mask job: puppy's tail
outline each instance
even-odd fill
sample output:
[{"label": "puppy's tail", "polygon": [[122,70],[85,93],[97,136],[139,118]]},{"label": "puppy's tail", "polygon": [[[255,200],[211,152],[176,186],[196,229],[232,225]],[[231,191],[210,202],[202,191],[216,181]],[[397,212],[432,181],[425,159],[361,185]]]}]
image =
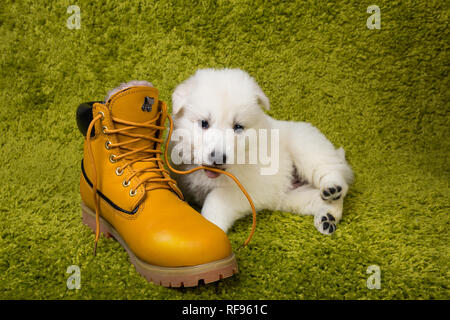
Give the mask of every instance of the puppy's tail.
[{"label": "puppy's tail", "polygon": [[346,158],[344,149],[341,146],[340,148],[336,150],[338,156],[344,165],[342,169],[342,172],[346,181],[348,184],[352,184],[354,181],[354,174],[351,168],[346,161]]},{"label": "puppy's tail", "polygon": [[345,161],[345,151],[341,146],[340,148],[336,150],[338,155],[341,159],[341,160]]}]

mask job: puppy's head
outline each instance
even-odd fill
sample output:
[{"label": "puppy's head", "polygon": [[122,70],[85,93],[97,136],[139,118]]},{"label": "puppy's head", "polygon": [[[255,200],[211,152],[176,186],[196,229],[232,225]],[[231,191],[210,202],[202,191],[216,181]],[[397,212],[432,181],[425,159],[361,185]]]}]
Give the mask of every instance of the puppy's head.
[{"label": "puppy's head", "polygon": [[[172,104],[175,130],[181,130],[190,134],[191,139],[181,139],[178,144],[187,144],[183,150],[183,162],[189,161],[198,165],[215,166],[224,169],[236,162],[234,155],[229,157],[234,152],[230,147],[230,139],[239,140],[248,130],[262,127],[265,120],[265,116],[262,108],[268,110],[270,106],[269,100],[253,78],[245,72],[239,69],[203,69],[198,71],[191,77],[177,87],[172,96]],[[218,176],[209,171],[204,172],[212,179]]]}]

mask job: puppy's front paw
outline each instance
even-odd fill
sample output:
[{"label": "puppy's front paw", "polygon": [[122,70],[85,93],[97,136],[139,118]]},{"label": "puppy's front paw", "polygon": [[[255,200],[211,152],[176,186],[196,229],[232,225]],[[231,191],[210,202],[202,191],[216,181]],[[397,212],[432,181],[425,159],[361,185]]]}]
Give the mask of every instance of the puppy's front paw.
[{"label": "puppy's front paw", "polygon": [[316,215],[314,219],[314,223],[317,230],[323,234],[327,235],[331,235],[336,229],[336,221],[335,217],[331,214],[327,212],[325,213]]},{"label": "puppy's front paw", "polygon": [[336,200],[340,199],[343,193],[343,187],[340,185],[334,184],[333,184],[322,187],[320,191],[321,198],[326,201],[329,200]]},{"label": "puppy's front paw", "polygon": [[228,220],[227,217],[226,213],[224,213],[216,209],[214,210],[210,210],[209,206],[204,206],[202,209],[201,213],[203,217],[217,226],[221,229],[226,233],[233,223],[233,221]]}]

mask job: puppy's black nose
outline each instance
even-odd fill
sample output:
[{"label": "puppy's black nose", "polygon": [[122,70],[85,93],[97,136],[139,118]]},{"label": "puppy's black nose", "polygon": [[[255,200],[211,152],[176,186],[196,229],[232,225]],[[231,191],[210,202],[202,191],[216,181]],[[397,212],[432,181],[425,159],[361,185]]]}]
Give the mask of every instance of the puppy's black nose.
[{"label": "puppy's black nose", "polygon": [[213,165],[218,165],[227,163],[226,162],[226,156],[225,154],[219,155],[221,154],[216,154],[215,150],[210,153],[210,158],[212,162]]}]

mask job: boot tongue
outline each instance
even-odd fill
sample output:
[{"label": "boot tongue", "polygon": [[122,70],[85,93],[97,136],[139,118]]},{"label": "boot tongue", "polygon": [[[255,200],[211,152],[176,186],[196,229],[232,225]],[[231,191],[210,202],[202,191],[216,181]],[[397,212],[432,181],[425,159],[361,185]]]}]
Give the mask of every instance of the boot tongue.
[{"label": "boot tongue", "polygon": [[158,112],[158,99],[159,93],[156,88],[147,86],[140,86],[136,87],[130,87],[116,93],[108,100],[107,105],[110,110],[113,117],[123,120],[139,123],[145,122],[155,118]]},{"label": "boot tongue", "polygon": [[[113,117],[119,120],[141,123],[147,122],[157,117],[160,110],[159,101],[158,97],[159,93],[156,88],[147,86],[136,86],[124,89],[115,94],[107,101],[107,105]],[[127,133],[138,134],[158,138],[158,133],[156,129],[138,127],[130,130],[126,130]],[[138,141],[124,145],[128,148],[135,149],[147,146],[148,150],[155,149],[155,143],[149,140],[143,139],[139,139]],[[156,163],[145,161],[133,163],[132,167],[137,170],[157,167]],[[139,178],[144,180],[150,177],[159,177],[161,174],[154,172],[147,172],[139,175]],[[136,139],[122,134],[117,134],[117,138],[119,142]],[[127,156],[128,161],[138,157],[142,157],[142,153]],[[115,129],[118,129],[130,126],[115,122]],[[151,123],[157,126],[159,121]],[[122,150],[122,153],[128,152],[130,150]],[[146,157],[155,157],[148,155],[147,153]]]},{"label": "boot tongue", "polygon": [[[158,114],[159,110],[158,90],[156,88],[148,86],[137,86],[124,89],[115,94],[108,100],[107,105],[112,115],[112,117],[117,119],[137,123],[144,123],[156,118]],[[140,148],[147,146],[151,149],[154,144],[150,140],[141,139],[125,146],[133,149]],[[150,137],[155,135],[155,129],[137,127],[126,132],[130,133],[144,135]],[[116,136],[120,142],[135,139],[133,138],[120,134]],[[115,123],[115,128],[118,129],[130,126],[116,122]]]}]

